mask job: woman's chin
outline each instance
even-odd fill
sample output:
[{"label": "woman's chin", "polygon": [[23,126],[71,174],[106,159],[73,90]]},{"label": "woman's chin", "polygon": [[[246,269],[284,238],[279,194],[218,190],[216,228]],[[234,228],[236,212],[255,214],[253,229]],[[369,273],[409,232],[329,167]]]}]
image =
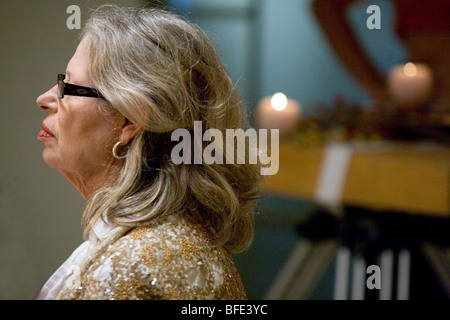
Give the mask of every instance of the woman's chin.
[{"label": "woman's chin", "polygon": [[51,167],[56,168],[58,167],[58,159],[55,154],[55,153],[45,148],[43,151],[42,156],[44,161],[47,165]]}]

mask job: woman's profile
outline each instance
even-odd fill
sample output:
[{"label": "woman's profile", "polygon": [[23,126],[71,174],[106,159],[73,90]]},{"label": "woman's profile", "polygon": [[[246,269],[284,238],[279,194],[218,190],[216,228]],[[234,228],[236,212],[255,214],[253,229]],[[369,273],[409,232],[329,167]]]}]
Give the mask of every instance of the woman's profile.
[{"label": "woman's profile", "polygon": [[245,290],[230,253],[245,250],[251,243],[254,232],[254,207],[259,196],[260,169],[258,164],[176,164],[171,161],[171,132],[180,128],[192,131],[195,121],[201,121],[204,129],[213,128],[221,130],[239,128],[246,130],[249,126],[244,105],[214,48],[201,30],[177,15],[159,9],[123,8],[107,5],[94,10],[83,31],[80,43],[65,72],[57,76],[57,85],[37,98],[37,105],[47,113],[38,138],[44,144],[43,157],[46,163],[60,172],[84,197],[87,204],[82,216],[82,227],[85,240],[45,284],[37,299],[246,299]]}]

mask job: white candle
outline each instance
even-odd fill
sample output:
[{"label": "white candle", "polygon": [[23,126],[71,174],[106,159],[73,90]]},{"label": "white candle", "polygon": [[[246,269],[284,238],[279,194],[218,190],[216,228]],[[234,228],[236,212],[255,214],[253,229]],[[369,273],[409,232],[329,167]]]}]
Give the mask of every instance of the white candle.
[{"label": "white candle", "polygon": [[298,126],[301,116],[301,107],[299,103],[293,99],[289,99],[282,93],[277,93],[272,96],[266,97],[261,100],[257,107],[255,118],[257,126],[262,129],[279,129],[280,136],[292,134]]},{"label": "white candle", "polygon": [[433,75],[431,70],[426,64],[409,62],[403,65],[395,65],[390,71],[388,77],[388,88],[394,102],[402,106],[414,107],[426,103],[432,93],[433,85]]}]

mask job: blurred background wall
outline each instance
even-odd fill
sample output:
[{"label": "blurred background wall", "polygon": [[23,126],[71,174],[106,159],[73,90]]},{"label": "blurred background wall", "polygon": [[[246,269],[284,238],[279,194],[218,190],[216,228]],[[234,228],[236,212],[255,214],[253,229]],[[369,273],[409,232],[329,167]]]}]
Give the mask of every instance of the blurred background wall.
[{"label": "blurred background wall", "polygon": [[[55,170],[46,166],[41,157],[42,145],[36,138],[45,114],[36,105],[36,98],[55,84],[57,73],[63,72],[77,45],[79,30],[69,30],[66,26],[68,5],[76,4],[81,8],[82,22],[86,19],[89,9],[106,2],[129,6],[141,4],[145,1],[15,0],[3,0],[0,5],[0,80],[1,114],[0,139],[1,143],[0,206],[0,299],[29,299],[35,296],[45,281],[81,242],[80,219],[85,203],[75,189]],[[363,106],[370,100],[332,54],[313,17],[309,0],[172,0],[165,3],[201,26],[208,34],[218,49],[231,75],[239,87],[248,106],[250,116],[260,98],[280,91],[299,101],[305,112],[311,111],[319,104],[331,104],[338,94]],[[295,200],[265,196],[260,202],[257,220],[257,232],[253,246],[246,252],[235,257],[250,299],[262,299],[296,241],[295,224],[304,215],[308,215],[312,209],[310,204]],[[362,42],[377,65],[385,71],[404,58],[404,49],[393,34],[392,9],[388,1],[377,0],[370,3],[379,5],[382,11],[382,30],[370,30],[366,28],[366,4],[354,6],[349,15]],[[311,298],[331,298],[330,287],[332,274],[328,272]]]},{"label": "blurred background wall", "polygon": [[[231,74],[240,87],[244,97],[248,102],[249,108],[253,108],[262,97],[281,91],[300,102],[304,110],[310,110],[320,103],[331,104],[337,95],[343,95],[350,101],[361,104],[370,103],[369,98],[349,75],[330,49],[313,15],[311,4],[311,0],[239,0],[221,1],[199,0],[168,0],[169,6],[176,8],[207,31],[221,54]],[[382,29],[378,30],[369,30],[366,26],[368,15],[366,11],[368,5],[366,1],[353,5],[348,13],[348,17],[362,44],[378,68],[387,73],[393,65],[404,60],[405,50],[395,34],[392,2],[383,0],[371,1],[381,8]]]}]

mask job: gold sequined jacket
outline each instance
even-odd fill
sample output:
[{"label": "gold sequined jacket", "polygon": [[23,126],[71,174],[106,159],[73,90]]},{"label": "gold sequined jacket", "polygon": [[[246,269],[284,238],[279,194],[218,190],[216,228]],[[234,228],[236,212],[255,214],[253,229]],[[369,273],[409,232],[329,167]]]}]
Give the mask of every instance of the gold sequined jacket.
[{"label": "gold sequined jacket", "polygon": [[172,217],[148,226],[129,229],[118,227],[90,253],[88,258],[81,267],[80,285],[76,287],[65,286],[59,294],[57,299],[197,299],[246,299],[244,288],[231,256],[227,250],[214,246],[211,240],[211,236],[198,224],[190,222],[185,219]]}]

